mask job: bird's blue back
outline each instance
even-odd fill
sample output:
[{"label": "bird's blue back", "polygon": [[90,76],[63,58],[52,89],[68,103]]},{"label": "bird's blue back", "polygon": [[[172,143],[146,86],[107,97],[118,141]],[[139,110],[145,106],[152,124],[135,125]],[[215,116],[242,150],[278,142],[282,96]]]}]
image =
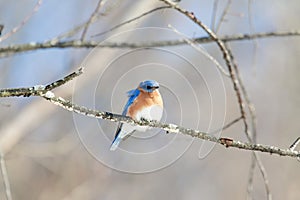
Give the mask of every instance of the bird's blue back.
[{"label": "bird's blue back", "polygon": [[129,107],[130,107],[130,106],[135,100],[138,96],[139,96],[140,92],[138,89],[134,89],[127,92],[127,94],[129,99],[128,100],[124,108],[122,115],[126,115]]},{"label": "bird's blue back", "polygon": [[[129,91],[128,90],[127,94],[129,98],[126,104],[122,113],[122,115],[126,116],[128,109],[139,95],[140,93],[141,92],[137,89],[134,89]],[[119,123],[118,127],[116,132],[114,141],[116,140],[122,128],[123,124],[124,123]]]}]

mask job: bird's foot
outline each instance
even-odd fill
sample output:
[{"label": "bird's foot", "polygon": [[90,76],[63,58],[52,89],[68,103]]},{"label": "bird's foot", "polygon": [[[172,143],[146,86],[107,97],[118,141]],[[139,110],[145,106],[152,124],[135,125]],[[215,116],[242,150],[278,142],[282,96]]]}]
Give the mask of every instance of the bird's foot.
[{"label": "bird's foot", "polygon": [[149,120],[145,119],[147,118],[142,117],[141,116],[140,121],[145,122],[149,122]]}]

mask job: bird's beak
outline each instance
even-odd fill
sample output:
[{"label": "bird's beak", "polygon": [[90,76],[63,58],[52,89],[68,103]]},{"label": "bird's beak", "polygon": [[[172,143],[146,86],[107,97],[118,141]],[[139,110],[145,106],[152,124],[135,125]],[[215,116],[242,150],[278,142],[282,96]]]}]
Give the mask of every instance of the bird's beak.
[{"label": "bird's beak", "polygon": [[160,87],[158,86],[154,86],[153,89],[158,89]]}]

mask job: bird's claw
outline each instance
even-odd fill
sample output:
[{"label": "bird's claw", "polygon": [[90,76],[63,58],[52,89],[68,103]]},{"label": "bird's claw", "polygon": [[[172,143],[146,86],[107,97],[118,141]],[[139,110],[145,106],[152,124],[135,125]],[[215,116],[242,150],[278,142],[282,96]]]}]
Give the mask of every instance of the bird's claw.
[{"label": "bird's claw", "polygon": [[147,122],[149,121],[145,118],[143,117],[142,117],[141,116],[140,121]]}]

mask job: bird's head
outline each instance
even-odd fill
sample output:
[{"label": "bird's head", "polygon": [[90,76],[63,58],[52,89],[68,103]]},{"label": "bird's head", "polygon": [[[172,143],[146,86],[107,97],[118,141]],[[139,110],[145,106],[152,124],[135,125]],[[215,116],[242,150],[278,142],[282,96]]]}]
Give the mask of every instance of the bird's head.
[{"label": "bird's head", "polygon": [[144,81],[139,84],[139,88],[146,92],[150,93],[159,88],[159,84],[156,81],[152,80],[148,80]]}]

